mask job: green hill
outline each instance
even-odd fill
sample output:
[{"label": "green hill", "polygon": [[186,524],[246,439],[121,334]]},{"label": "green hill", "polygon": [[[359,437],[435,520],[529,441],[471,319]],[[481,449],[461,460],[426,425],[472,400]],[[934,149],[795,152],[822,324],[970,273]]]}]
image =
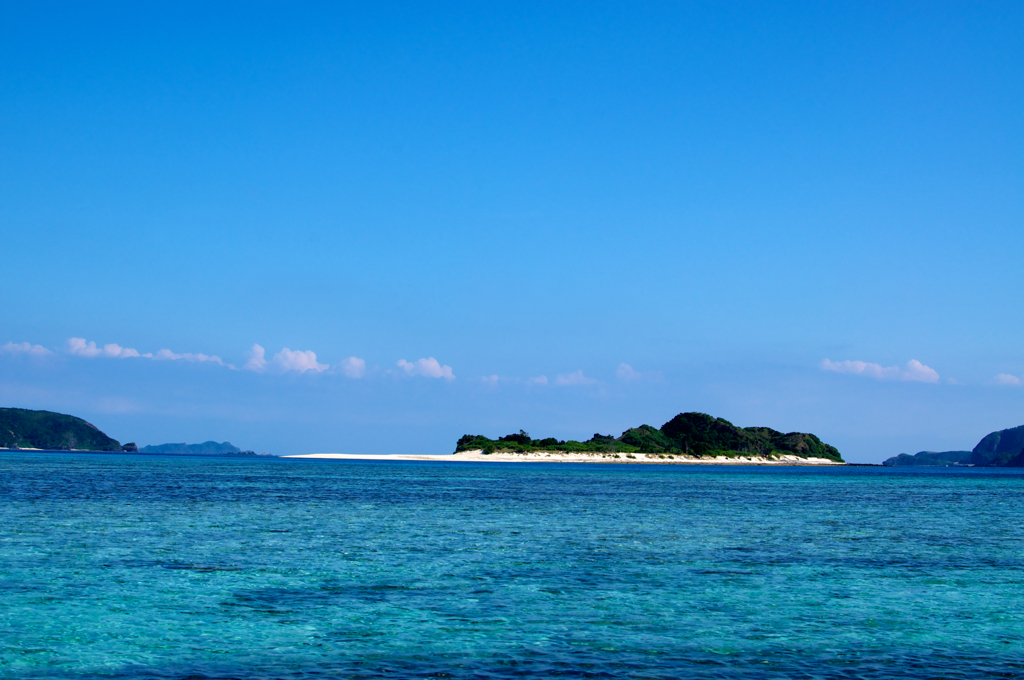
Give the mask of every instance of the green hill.
[{"label": "green hill", "polygon": [[911,456],[904,453],[886,460],[882,465],[889,466],[933,466],[970,465],[980,467],[1024,467],[1024,425],[990,433],[981,439],[972,451],[957,451],[937,452],[923,451]]},{"label": "green hill", "polygon": [[970,461],[973,465],[981,467],[1024,467],[1024,425],[990,433],[984,437],[972,451]]},{"label": "green hill", "polygon": [[842,458],[837,449],[823,442],[813,434],[795,432],[785,433],[766,427],[737,427],[728,421],[701,413],[681,413],[660,428],[644,425],[627,430],[619,437],[597,434],[587,441],[559,440],[554,438],[534,439],[524,431],[493,440],[481,435],[464,435],[457,443],[456,452],[480,449],[487,453],[498,451],[528,452],[539,451],[648,453],[677,455],[682,454],[696,456],[751,456],[776,457],[783,455],[793,455],[806,458],[815,457],[842,462]]},{"label": "green hill", "polygon": [[30,448],[52,450],[69,450],[118,451],[122,449],[119,442],[109,437],[91,424],[77,417],[46,411],[40,411],[16,408],[0,408],[0,447],[9,448]]},{"label": "green hill", "polygon": [[885,460],[881,465],[888,466],[942,466],[969,465],[972,454],[972,451],[948,451],[942,452],[922,451],[912,455],[903,453]]}]

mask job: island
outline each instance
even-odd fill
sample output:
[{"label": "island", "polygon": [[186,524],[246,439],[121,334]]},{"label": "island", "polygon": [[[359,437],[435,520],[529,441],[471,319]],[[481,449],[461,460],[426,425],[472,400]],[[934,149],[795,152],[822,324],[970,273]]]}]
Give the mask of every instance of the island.
[{"label": "island", "polygon": [[628,429],[619,436],[596,434],[586,441],[562,440],[551,437],[535,439],[524,431],[491,439],[482,435],[464,435],[458,440],[455,452],[449,455],[371,455],[320,453],[284,456],[290,458],[491,462],[582,462],[605,463],[704,464],[821,465],[845,465],[837,448],[824,443],[814,434],[795,432],[784,433],[768,427],[737,427],[727,420],[702,413],[679,413],[660,428],[644,425]]},{"label": "island", "polygon": [[1002,467],[1024,467],[1024,425],[989,433],[970,451],[952,451],[942,452],[922,451],[912,455],[903,453],[885,460],[883,466],[947,466]]},{"label": "island", "polygon": [[256,456],[255,451],[244,451],[228,442],[218,443],[211,440],[200,444],[172,443],[144,446],[139,449],[140,453],[155,454],[199,455],[214,456]]},{"label": "island", "polygon": [[139,447],[133,441],[122,445],[85,420],[74,416],[42,410],[34,410],[18,408],[0,408],[0,449],[85,452],[222,456],[267,456],[271,454],[258,454],[250,450],[241,450],[228,442],[219,443],[210,441],[200,444],[168,444]]},{"label": "island", "polygon": [[[16,408],[0,408],[0,447],[11,449],[68,450],[80,450],[110,452],[122,451],[121,444],[101,431],[95,426],[80,418],[54,412]],[[134,446],[126,443],[125,448]]]},{"label": "island", "polygon": [[973,450],[970,460],[971,465],[982,467],[1024,467],[1024,425],[989,433],[983,438]]},{"label": "island", "polygon": [[881,465],[890,467],[927,466],[971,466],[972,451],[946,451],[942,452],[928,451],[921,451],[915,454],[901,453],[885,460]]},{"label": "island", "polygon": [[600,459],[640,457],[645,460],[733,460],[770,462],[790,460],[819,461],[830,463],[844,463],[837,448],[824,443],[814,434],[795,432],[784,433],[768,427],[739,427],[724,419],[697,412],[679,413],[660,428],[644,425],[628,429],[619,436],[595,434],[587,441],[563,440],[552,438],[533,439],[524,431],[492,439],[479,435],[465,435],[458,440],[455,453],[478,452],[483,455],[506,454],[583,454]]}]

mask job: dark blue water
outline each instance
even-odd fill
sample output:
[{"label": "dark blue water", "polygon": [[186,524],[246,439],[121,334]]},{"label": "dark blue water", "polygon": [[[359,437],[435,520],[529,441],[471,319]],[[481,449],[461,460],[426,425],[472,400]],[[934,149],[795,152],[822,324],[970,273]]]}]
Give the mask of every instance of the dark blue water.
[{"label": "dark blue water", "polygon": [[0,678],[512,678],[545,677],[644,678],[938,678],[1014,677],[1024,673],[1024,477],[1014,471],[766,468],[522,464],[368,463],[0,453]]}]

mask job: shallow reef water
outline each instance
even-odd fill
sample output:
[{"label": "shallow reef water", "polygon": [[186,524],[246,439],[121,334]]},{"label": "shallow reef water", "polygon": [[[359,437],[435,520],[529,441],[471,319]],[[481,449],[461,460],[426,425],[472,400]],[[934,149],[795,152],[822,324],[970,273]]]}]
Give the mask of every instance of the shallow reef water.
[{"label": "shallow reef water", "polygon": [[1024,474],[1017,470],[861,468],[789,468],[645,465],[356,462],[0,452],[0,677],[7,678],[535,678],[954,678],[1013,677],[1024,674]]}]

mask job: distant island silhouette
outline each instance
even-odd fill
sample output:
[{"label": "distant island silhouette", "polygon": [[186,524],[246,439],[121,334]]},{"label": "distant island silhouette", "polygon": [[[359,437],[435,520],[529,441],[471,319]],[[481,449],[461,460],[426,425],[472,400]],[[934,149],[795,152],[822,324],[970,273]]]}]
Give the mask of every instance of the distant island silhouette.
[{"label": "distant island silhouette", "polygon": [[970,451],[952,451],[942,452],[922,451],[912,455],[901,453],[882,462],[886,466],[965,466],[988,467],[1024,467],[1024,425],[993,432],[987,435]]},{"label": "distant island silhouette", "polygon": [[255,451],[243,451],[229,442],[218,443],[210,441],[200,444],[177,443],[145,446],[140,448],[133,442],[121,445],[119,441],[110,437],[89,422],[74,416],[47,411],[16,408],[0,408],[0,448],[58,451],[124,452],[129,453],[233,456],[256,456]]},{"label": "distant island silhouette", "polygon": [[243,453],[242,450],[228,442],[218,443],[211,440],[200,444],[170,443],[155,445],[148,445],[140,448],[138,452],[147,453],[179,454],[190,455],[214,455],[237,454]]}]

